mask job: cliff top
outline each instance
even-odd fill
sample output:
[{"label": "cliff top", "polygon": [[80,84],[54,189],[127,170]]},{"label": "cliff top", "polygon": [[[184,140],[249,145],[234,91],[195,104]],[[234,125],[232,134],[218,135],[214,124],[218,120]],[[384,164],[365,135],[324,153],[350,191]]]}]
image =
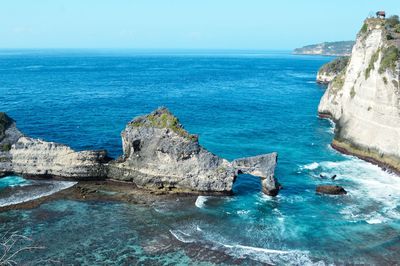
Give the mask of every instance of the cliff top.
[{"label": "cliff top", "polygon": [[399,16],[395,15],[391,16],[386,19],[380,18],[367,18],[364,22],[364,23],[359,33],[360,35],[365,34],[374,29],[384,29],[385,31],[387,41],[388,41],[392,44],[397,45],[395,46],[400,47],[400,21]]},{"label": "cliff top", "polygon": [[171,113],[166,107],[160,107],[148,115],[146,115],[137,117],[128,124],[132,127],[147,127],[162,128],[166,128],[171,130],[181,136],[193,141],[197,141],[197,136],[191,134],[186,131],[180,123],[178,118]]},{"label": "cliff top", "polygon": [[2,112],[0,112],[0,141],[4,138],[5,134],[5,131],[7,128],[13,121],[6,113]]}]

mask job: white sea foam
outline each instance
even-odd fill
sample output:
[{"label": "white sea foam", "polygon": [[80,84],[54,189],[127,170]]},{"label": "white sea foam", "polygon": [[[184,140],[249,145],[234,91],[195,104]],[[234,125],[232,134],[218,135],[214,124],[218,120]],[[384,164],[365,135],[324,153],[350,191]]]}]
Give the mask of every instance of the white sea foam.
[{"label": "white sea foam", "polygon": [[76,184],[78,182],[60,181],[41,181],[43,184],[43,186],[37,185],[37,181],[35,189],[28,189],[29,185],[24,187],[28,188],[26,189],[21,189],[7,197],[0,198],[0,207],[3,207],[23,203],[44,197],[49,196],[53,194],[68,188]]},{"label": "white sea foam", "polygon": [[384,171],[377,166],[347,155],[348,160],[336,162],[327,161],[319,163],[322,169],[327,175],[337,174],[338,178],[351,183],[345,185],[345,189],[349,192],[349,197],[353,199],[355,203],[345,207],[341,212],[345,218],[355,221],[363,220],[370,224],[384,223],[391,219],[398,219],[400,214],[396,207],[400,204],[400,177],[388,172]]},{"label": "white sea foam", "polygon": [[208,199],[208,197],[204,196],[198,196],[195,203],[195,206],[199,208],[203,208],[205,207],[205,203]]},{"label": "white sea foam", "polygon": [[291,250],[281,250],[265,248],[255,247],[242,245],[238,244],[232,245],[220,243],[222,245],[226,248],[230,249],[230,254],[237,257],[248,257],[255,260],[272,265],[277,265],[275,264],[284,265],[323,265],[325,264],[322,262],[313,263],[309,256],[309,252],[305,251]]},{"label": "white sea foam", "polygon": [[314,170],[318,168],[319,167],[319,163],[315,162],[309,164],[307,164],[302,167],[304,169],[310,170]]},{"label": "white sea foam", "polygon": [[176,230],[169,230],[170,233],[179,241],[185,243],[191,243],[195,241],[190,235],[178,229]]}]

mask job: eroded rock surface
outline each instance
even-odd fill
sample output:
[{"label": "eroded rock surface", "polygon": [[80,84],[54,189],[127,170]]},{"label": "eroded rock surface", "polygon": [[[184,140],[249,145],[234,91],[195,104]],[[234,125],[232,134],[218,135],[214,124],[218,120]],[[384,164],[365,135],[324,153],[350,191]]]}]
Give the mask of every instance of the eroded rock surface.
[{"label": "eroded rock surface", "polygon": [[129,122],[122,134],[123,150],[123,157],[110,161],[106,151],[75,151],[65,145],[27,137],[17,130],[14,121],[8,117],[4,125],[4,131],[0,144],[7,143],[6,149],[0,152],[0,175],[10,174],[14,173],[28,177],[50,177],[71,178],[77,180],[97,180],[108,179],[132,182],[137,186],[143,188],[177,192],[221,193],[228,194],[232,193],[232,186],[238,174],[246,173],[262,177],[263,190],[266,194],[274,196],[278,193],[280,187],[274,175],[277,158],[277,154],[275,153],[240,159],[230,162],[213,154],[202,147],[198,141],[198,137],[187,132],[172,113],[167,108],[160,108],[150,114],[138,117]]},{"label": "eroded rock surface", "polygon": [[124,153],[121,159],[109,164],[109,177],[116,180],[131,181],[139,186],[149,188],[160,188],[169,190],[184,191],[213,192],[230,193],[234,182],[239,172],[255,174],[266,178],[274,175],[274,170],[276,163],[276,154],[257,157],[248,160],[245,165],[243,158],[232,163],[209,152],[199,144],[198,137],[187,132],[172,113],[167,108],[160,108],[150,114],[138,117],[131,121],[122,133],[123,149]]}]

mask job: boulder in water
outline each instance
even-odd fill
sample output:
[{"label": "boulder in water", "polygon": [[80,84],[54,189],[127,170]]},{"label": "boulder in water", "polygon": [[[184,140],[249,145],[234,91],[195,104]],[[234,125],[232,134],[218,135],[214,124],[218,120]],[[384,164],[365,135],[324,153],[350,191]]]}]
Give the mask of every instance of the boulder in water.
[{"label": "boulder in water", "polygon": [[347,194],[347,192],[343,187],[335,185],[321,185],[316,187],[316,192],[320,194],[337,195],[343,195]]}]

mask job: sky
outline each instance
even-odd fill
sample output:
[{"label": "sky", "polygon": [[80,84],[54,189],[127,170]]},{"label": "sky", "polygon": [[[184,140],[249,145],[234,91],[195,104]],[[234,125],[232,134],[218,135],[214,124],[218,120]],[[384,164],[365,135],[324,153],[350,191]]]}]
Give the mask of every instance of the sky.
[{"label": "sky", "polygon": [[354,40],[366,17],[378,10],[384,10],[390,14],[400,14],[400,0],[277,0],[273,1],[267,0],[0,0],[0,48],[121,48],[150,49],[230,49],[261,50],[288,50],[310,44],[328,41]]}]

